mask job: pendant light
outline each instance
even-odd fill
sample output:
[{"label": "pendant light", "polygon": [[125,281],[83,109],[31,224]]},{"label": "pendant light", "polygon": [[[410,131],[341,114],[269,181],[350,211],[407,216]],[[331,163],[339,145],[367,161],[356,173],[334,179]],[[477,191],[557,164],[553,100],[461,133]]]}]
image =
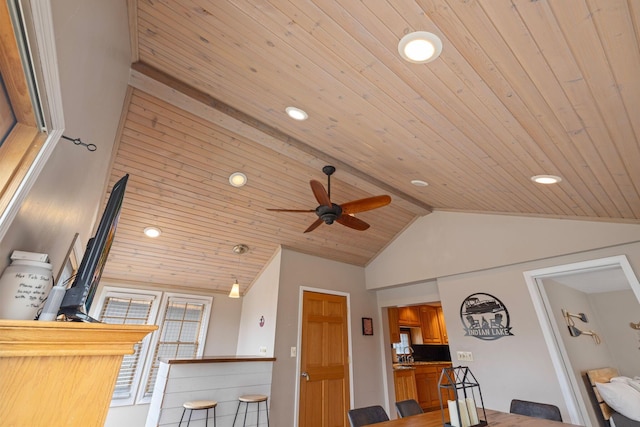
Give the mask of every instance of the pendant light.
[{"label": "pendant light", "polygon": [[[249,250],[248,246],[244,244],[238,244],[233,247],[233,252],[238,255],[238,268],[239,264],[240,256],[245,253]],[[240,298],[239,288],[239,284],[236,276],[236,278],[228,297],[232,298]]]}]

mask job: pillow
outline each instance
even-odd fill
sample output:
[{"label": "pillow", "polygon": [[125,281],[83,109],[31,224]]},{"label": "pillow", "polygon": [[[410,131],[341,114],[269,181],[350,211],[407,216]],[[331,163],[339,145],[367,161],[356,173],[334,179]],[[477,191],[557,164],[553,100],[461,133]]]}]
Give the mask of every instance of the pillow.
[{"label": "pillow", "polygon": [[636,421],[640,421],[640,392],[625,382],[617,381],[618,382],[602,383],[595,383],[597,389],[603,399],[612,409],[629,418]]},{"label": "pillow", "polygon": [[617,376],[609,379],[610,382],[619,382],[628,383],[634,380],[626,376]]},{"label": "pillow", "polygon": [[640,392],[640,380],[632,380],[627,384],[629,385],[633,388],[639,392]]}]

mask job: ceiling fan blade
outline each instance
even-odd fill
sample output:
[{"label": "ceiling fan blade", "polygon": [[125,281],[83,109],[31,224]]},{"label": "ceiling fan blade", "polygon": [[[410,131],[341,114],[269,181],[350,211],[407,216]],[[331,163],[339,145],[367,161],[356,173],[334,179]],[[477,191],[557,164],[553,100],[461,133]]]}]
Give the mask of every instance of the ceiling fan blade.
[{"label": "ceiling fan blade", "polygon": [[269,211],[280,212],[297,212],[302,213],[315,212],[315,210],[313,209],[300,210],[292,209],[280,209],[268,208],[265,210]]},{"label": "ceiling fan blade", "polygon": [[315,222],[310,225],[304,232],[305,233],[313,231],[315,229],[324,222],[322,219],[318,218]]},{"label": "ceiling fan blade", "polygon": [[343,215],[362,212],[374,209],[388,205],[391,201],[391,197],[387,195],[381,195],[357,200],[345,203],[341,205]]},{"label": "ceiling fan blade", "polygon": [[353,216],[342,214],[336,221],[341,224],[353,229],[360,230],[358,231],[363,231],[369,228],[370,226],[369,224]]},{"label": "ceiling fan blade", "polygon": [[327,192],[321,182],[315,180],[311,180],[310,185],[314,195],[319,204],[322,205],[331,207],[332,203]]}]

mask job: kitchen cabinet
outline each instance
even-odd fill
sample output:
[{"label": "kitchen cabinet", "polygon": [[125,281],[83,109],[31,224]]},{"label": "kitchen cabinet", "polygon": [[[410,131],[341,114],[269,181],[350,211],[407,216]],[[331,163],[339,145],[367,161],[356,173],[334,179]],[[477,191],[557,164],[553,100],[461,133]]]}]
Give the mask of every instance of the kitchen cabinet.
[{"label": "kitchen cabinet", "polygon": [[[416,365],[415,379],[416,383],[417,400],[422,409],[426,412],[440,409],[440,396],[439,381],[443,369],[452,366],[451,362],[439,364]],[[454,399],[451,395],[451,390],[443,389],[443,394],[442,398],[444,403],[449,399]]]},{"label": "kitchen cabinet", "polygon": [[437,312],[438,322],[441,340],[441,344],[448,344],[448,338],[446,326],[444,318],[443,311],[441,305],[436,308]]},{"label": "kitchen cabinet", "polygon": [[411,399],[417,400],[416,379],[415,374],[416,370],[412,368],[408,369],[395,369],[394,374],[395,400],[399,401]]},{"label": "kitchen cabinet", "polygon": [[400,342],[400,337],[399,314],[399,309],[396,307],[390,307],[386,310],[388,310],[388,317],[390,340],[391,343],[396,343]]},{"label": "kitchen cabinet", "polygon": [[416,327],[420,327],[420,321],[419,306],[410,306],[406,307],[399,307],[399,325],[403,326]]},{"label": "kitchen cabinet", "polygon": [[419,307],[420,319],[420,323],[423,341],[424,344],[441,344],[442,342],[440,327],[437,310],[436,306],[423,305]]}]

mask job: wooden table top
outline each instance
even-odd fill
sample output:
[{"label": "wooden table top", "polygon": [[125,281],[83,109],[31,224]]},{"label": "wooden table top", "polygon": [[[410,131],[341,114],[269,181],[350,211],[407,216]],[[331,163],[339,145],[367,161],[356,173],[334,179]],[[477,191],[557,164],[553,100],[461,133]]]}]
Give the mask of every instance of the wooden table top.
[{"label": "wooden table top", "polygon": [[[571,424],[553,421],[502,412],[486,409],[487,420],[490,427],[511,427],[515,426],[532,427],[553,427],[570,426],[579,427]],[[441,411],[434,411],[417,415],[370,425],[372,427],[443,427]],[[478,415],[482,417],[482,411],[480,410]],[[445,422],[449,418],[445,416]]]}]

